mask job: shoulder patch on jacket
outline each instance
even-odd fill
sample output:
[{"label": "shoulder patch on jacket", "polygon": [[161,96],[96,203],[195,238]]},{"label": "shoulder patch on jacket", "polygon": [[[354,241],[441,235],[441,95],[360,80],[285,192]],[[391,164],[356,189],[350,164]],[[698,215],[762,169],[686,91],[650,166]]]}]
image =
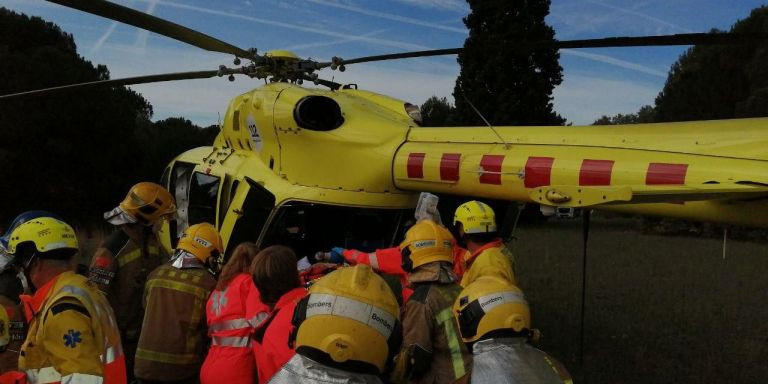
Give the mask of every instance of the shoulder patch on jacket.
[{"label": "shoulder patch on jacket", "polygon": [[51,314],[56,315],[60,313],[68,310],[72,310],[83,314],[88,317],[90,317],[90,314],[84,306],[75,303],[67,302],[63,302],[52,305],[49,310]]},{"label": "shoulder patch on jacket", "polygon": [[129,236],[122,230],[118,229],[108,236],[103,242],[102,247],[108,249],[115,257],[118,253],[130,240]]},{"label": "shoulder patch on jacket", "polygon": [[423,284],[415,284],[413,294],[409,297],[408,302],[413,300],[421,303],[425,303],[428,295],[433,284],[425,283]]}]

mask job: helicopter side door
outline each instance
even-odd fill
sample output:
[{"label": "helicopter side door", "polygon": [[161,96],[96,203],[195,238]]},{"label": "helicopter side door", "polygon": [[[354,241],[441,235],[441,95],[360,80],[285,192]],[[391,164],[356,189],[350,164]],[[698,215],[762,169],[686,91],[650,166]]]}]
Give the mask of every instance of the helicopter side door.
[{"label": "helicopter side door", "polygon": [[221,198],[228,200],[227,207],[221,206],[222,211],[219,215],[222,219],[219,228],[224,244],[225,252],[228,256],[236,246],[243,242],[257,242],[267,220],[275,206],[276,201],[275,196],[259,184],[248,177],[245,177],[241,180],[235,178],[229,188],[229,196]]}]

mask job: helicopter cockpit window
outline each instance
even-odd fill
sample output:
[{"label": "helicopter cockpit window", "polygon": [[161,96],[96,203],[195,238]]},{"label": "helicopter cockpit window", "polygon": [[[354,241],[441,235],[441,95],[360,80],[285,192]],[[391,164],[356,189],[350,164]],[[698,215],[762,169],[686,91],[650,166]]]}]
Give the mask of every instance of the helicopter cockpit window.
[{"label": "helicopter cockpit window", "polygon": [[216,214],[217,200],[220,183],[220,178],[215,176],[204,174],[199,172],[195,172],[192,177],[189,190],[189,202],[188,215],[190,224],[195,224],[203,222],[207,222],[212,224],[216,224]]},{"label": "helicopter cockpit window", "polygon": [[344,122],[340,107],[336,101],[331,98],[324,96],[308,96],[301,99],[296,105],[294,111],[294,119],[301,128],[317,131],[329,131],[340,127]]},{"label": "helicopter cockpit window", "polygon": [[343,207],[319,204],[301,203],[296,202],[282,205],[276,213],[262,242],[262,247],[279,244],[293,248],[299,258],[307,257],[311,260],[316,252],[329,250],[333,247],[341,247],[368,252],[393,246],[401,239],[397,238],[404,221],[413,217],[413,210],[380,209]]}]

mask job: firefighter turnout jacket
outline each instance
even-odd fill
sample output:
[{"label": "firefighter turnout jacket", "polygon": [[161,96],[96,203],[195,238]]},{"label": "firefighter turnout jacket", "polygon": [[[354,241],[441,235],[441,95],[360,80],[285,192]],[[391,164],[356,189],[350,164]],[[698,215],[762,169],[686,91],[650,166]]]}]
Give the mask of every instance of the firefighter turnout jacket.
[{"label": "firefighter turnout jacket", "polygon": [[197,375],[207,352],[205,308],[211,290],[215,287],[216,281],[197,259],[193,257],[181,265],[177,261],[160,266],[151,273],[147,282],[144,296],[145,312],[135,359],[134,371],[136,378],[152,381],[171,381],[188,379]]},{"label": "firefighter turnout jacket", "polygon": [[452,311],[453,303],[461,291],[462,287],[455,283],[457,279],[448,263],[438,262],[431,262],[416,268],[409,276],[410,285],[414,292],[406,303],[403,315],[403,339],[402,348],[398,356],[392,378],[394,382],[433,383],[468,383],[472,368],[472,359],[461,337]]},{"label": "firefighter turnout jacket", "polygon": [[481,276],[494,276],[505,279],[511,283],[516,285],[515,269],[514,268],[515,259],[513,253],[498,239],[483,246],[479,249],[472,253],[466,261],[466,269],[461,279],[461,286],[466,287]]},{"label": "firefighter turnout jacket", "polygon": [[90,269],[90,280],[95,283],[106,293],[116,315],[118,324],[124,340],[128,344],[135,344],[138,339],[143,319],[142,295],[148,274],[169,259],[155,235],[151,233],[142,234],[139,238],[132,238],[123,229],[118,229],[105,239],[103,243],[96,251],[93,257]]},{"label": "firefighter turnout jacket", "polygon": [[64,272],[43,286],[32,296],[21,296],[27,311],[31,316],[28,334],[21,350],[19,361],[19,369],[26,372],[28,383],[126,383],[125,360],[122,350],[120,337],[112,310],[104,296],[84,277],[71,272]]}]

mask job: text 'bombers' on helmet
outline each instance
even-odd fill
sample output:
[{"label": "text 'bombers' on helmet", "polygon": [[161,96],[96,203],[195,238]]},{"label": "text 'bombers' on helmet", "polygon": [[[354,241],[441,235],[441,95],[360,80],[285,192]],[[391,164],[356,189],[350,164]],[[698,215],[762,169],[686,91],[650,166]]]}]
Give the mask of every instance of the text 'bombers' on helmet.
[{"label": "text 'bombers' on helmet", "polygon": [[297,307],[297,314],[294,318],[297,322],[296,345],[297,351],[317,355],[335,362],[368,367],[381,374],[390,355],[392,339],[399,337],[399,308],[396,298],[386,282],[367,265],[359,264],[353,267],[340,268],[318,280],[309,290],[309,294]]},{"label": "text 'bombers' on helmet", "polygon": [[447,228],[430,220],[421,220],[410,228],[407,232],[403,241],[400,245],[401,252],[408,248],[410,252],[409,257],[412,261],[412,267],[415,268],[430,262],[441,261],[452,263],[453,261],[452,235]]},{"label": "text 'bombers' on helmet", "polygon": [[482,276],[465,288],[457,298],[454,304],[454,314],[457,318],[462,338],[465,342],[473,342],[494,331],[507,331],[511,333],[525,335],[531,328],[530,309],[522,291],[516,286],[505,279],[493,276]]}]

